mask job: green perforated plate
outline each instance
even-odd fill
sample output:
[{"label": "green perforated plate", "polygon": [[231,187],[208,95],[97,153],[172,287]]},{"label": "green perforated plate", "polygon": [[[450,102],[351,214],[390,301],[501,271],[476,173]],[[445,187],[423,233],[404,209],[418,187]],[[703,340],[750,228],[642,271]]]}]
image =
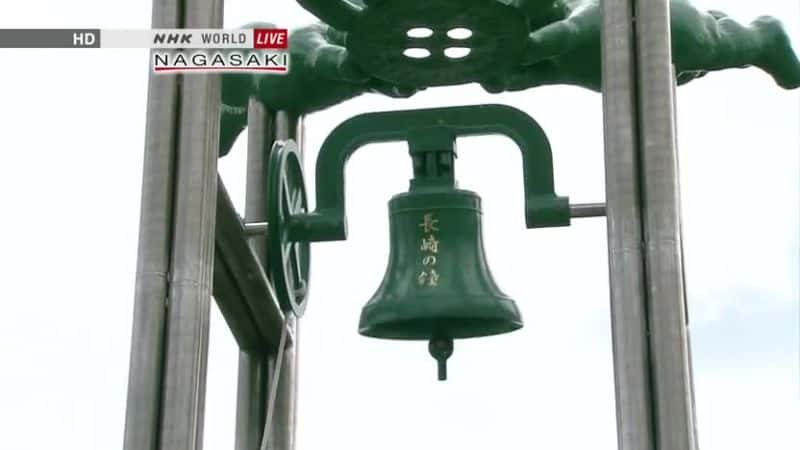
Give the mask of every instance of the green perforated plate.
[{"label": "green perforated plate", "polygon": [[355,19],[347,37],[347,47],[355,61],[364,71],[386,81],[406,86],[422,87],[460,84],[478,81],[503,74],[519,62],[528,32],[524,16],[517,9],[494,0],[428,0],[424,1],[372,1]]}]

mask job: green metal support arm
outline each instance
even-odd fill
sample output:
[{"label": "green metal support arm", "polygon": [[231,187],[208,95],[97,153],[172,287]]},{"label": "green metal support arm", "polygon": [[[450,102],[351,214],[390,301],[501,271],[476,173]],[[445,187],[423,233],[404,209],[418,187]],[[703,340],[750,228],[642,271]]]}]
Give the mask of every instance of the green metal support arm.
[{"label": "green metal support arm", "polygon": [[360,147],[369,143],[396,141],[409,141],[423,134],[429,136],[442,134],[453,142],[457,136],[500,134],[511,138],[521,150],[525,193],[525,215],[527,228],[566,226],[570,224],[569,199],[555,194],[554,189],[551,146],[543,130],[533,118],[518,109],[502,105],[482,105],[371,113],[356,116],[340,124],[323,143],[318,156],[316,168],[316,208],[314,212],[292,216],[290,224],[290,238],[295,241],[329,241],[346,239],[345,192],[345,166],[350,156]]}]

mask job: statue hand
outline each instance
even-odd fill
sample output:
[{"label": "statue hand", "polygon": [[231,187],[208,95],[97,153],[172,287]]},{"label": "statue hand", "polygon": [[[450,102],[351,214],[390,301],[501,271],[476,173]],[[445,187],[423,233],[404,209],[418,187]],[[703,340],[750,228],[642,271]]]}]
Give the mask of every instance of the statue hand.
[{"label": "statue hand", "polygon": [[[683,84],[703,76],[709,71],[755,66],[770,74],[779,86],[789,89],[800,87],[800,62],[785,31],[777,19],[770,17],[761,17],[745,27],[719,11],[700,12],[686,0],[671,0],[672,53],[678,84]],[[522,12],[528,15],[533,31],[530,35],[526,54],[521,64],[501,79],[484,80],[481,84],[488,92],[515,91],[548,84],[572,84],[599,91],[601,87],[601,39],[600,32],[601,14],[598,0],[518,0]]]},{"label": "statue hand", "polygon": [[[529,22],[536,23],[539,27],[530,33],[525,54],[520,65],[501,79],[484,80],[481,84],[488,92],[516,91],[538,86],[557,84],[572,84],[599,91],[601,86],[600,27],[601,22],[599,0],[587,0],[580,2],[565,0],[557,0],[547,8],[548,13],[529,18]],[[519,6],[524,13],[528,4],[540,4],[542,0],[526,0]],[[528,9],[529,13],[536,14]]]},{"label": "statue hand", "polygon": [[377,82],[358,68],[352,61],[344,44],[344,34],[322,23],[318,23],[294,30],[290,36],[290,57],[289,72],[285,75],[260,74],[257,78],[257,96],[268,106],[277,110],[284,110],[297,114],[305,114],[328,107],[377,88],[383,91],[392,92],[391,88]]}]

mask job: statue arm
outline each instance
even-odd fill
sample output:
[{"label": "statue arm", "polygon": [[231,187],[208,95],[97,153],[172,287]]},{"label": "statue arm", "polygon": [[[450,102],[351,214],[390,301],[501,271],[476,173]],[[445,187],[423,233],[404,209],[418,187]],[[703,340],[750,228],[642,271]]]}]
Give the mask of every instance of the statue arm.
[{"label": "statue arm", "polygon": [[[682,84],[700,77],[711,71],[742,67],[755,66],[772,76],[779,86],[789,89],[800,87],[800,63],[786,32],[778,20],[764,15],[748,25],[741,24],[719,11],[701,11],[692,6],[688,0],[671,0],[671,20],[673,60],[677,70],[677,83]],[[600,33],[601,14],[599,0],[558,0],[549,20],[530,34],[526,53],[521,64],[501,79],[485,80],[481,83],[488,92],[512,91],[553,84],[572,84],[599,91],[601,84]],[[547,3],[542,0],[518,0],[540,8]]]},{"label": "statue arm", "polygon": [[[222,74],[222,106],[220,124],[220,156],[227,154],[238,136],[247,125],[247,102],[254,96],[260,99],[266,107],[274,111],[283,110],[300,116],[329,107],[368,92],[377,92],[393,97],[407,97],[415,93],[414,89],[391,85],[371,77],[359,69],[352,61],[344,45],[345,34],[323,23],[314,23],[292,31],[289,38],[289,71],[285,74]],[[261,23],[251,23],[242,28],[274,28],[273,24]]]}]

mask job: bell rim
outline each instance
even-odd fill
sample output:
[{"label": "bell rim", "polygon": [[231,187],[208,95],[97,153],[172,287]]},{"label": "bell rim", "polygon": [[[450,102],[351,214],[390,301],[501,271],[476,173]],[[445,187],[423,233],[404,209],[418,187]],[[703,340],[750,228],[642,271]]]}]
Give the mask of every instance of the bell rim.
[{"label": "bell rim", "polygon": [[[486,337],[496,336],[513,332],[521,329],[525,326],[521,320],[516,322],[508,322],[512,325],[502,328],[498,328],[488,332],[483,332],[479,334],[466,334],[456,333],[451,335],[437,334],[407,336],[389,335],[380,332],[383,328],[377,330],[373,327],[367,328],[363,327],[359,327],[358,333],[362,336],[380,339],[403,341],[424,341],[439,337],[455,339],[474,339]],[[402,323],[398,321],[398,325]]]},{"label": "bell rim", "polygon": [[[481,318],[479,314],[487,312],[470,308],[462,312],[449,312],[444,314],[434,311],[428,311],[430,316],[401,317],[402,315],[381,313],[380,308],[387,308],[385,301],[373,304],[369,302],[362,308],[358,330],[359,334],[369,337],[394,340],[426,340],[436,337],[447,337],[455,339],[464,339],[491,336],[512,332],[524,327],[524,322],[515,301],[509,297],[480,295],[464,296],[432,296],[415,296],[413,301],[420,302],[427,298],[444,303],[449,299],[457,299],[462,302],[467,298],[496,301],[502,305],[494,311],[498,312]],[[397,302],[406,303],[408,299],[396,299]],[[437,329],[450,332],[431,331]]]}]

